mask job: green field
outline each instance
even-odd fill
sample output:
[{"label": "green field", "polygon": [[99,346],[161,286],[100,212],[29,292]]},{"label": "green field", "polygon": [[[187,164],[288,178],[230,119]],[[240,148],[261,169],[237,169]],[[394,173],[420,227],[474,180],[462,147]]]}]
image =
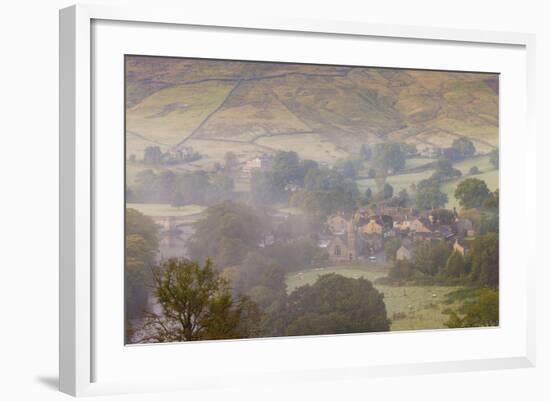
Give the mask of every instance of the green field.
[{"label": "green field", "polygon": [[[412,183],[416,184],[421,180],[429,178],[432,174],[434,170],[426,170],[419,172],[413,173],[388,176],[386,182],[392,185],[395,194],[396,194],[403,189],[405,189],[410,192],[410,187]],[[364,179],[356,180],[360,191],[363,192],[369,187],[374,192],[378,191],[377,190],[375,179],[369,179]]]},{"label": "green field", "polygon": [[[128,152],[140,154],[149,141],[164,146],[173,146],[192,136],[192,140],[223,139],[227,150],[234,144],[258,144],[260,149],[296,150],[302,157],[330,161],[356,153],[359,143],[377,144],[384,135],[398,142],[404,141],[418,145],[449,146],[456,137],[464,135],[470,137],[480,152],[489,152],[493,145],[498,145],[498,95],[487,82],[497,78],[490,75],[426,71],[296,65],[288,64],[258,63],[251,64],[234,61],[155,59],[136,57],[128,61],[127,91],[128,101],[126,125],[128,130],[139,136],[129,139]],[[411,161],[406,169],[414,168],[419,161]],[[209,151],[201,152],[209,157]]]},{"label": "green field", "polygon": [[460,288],[453,286],[414,286],[410,285],[400,286],[393,286],[377,284],[375,280],[387,275],[387,267],[372,265],[370,266],[335,266],[305,270],[289,274],[286,281],[287,291],[291,292],[301,286],[314,283],[319,275],[331,273],[339,274],[346,277],[357,278],[363,277],[373,282],[375,287],[383,293],[388,316],[392,320],[391,331],[446,328],[444,323],[449,317],[441,312],[446,309],[457,309],[462,305],[458,302],[450,304],[445,303],[446,295]]},{"label": "green field", "polygon": [[[499,187],[499,170],[494,168],[490,162],[488,154],[471,158],[454,164],[455,168],[461,171],[463,175],[458,179],[445,182],[441,185],[441,189],[448,197],[447,208],[459,207],[458,203],[454,196],[454,192],[458,184],[466,178],[477,178],[485,181],[489,189],[493,191]],[[394,175],[387,177],[387,181],[394,189],[394,194],[404,189],[410,191],[411,184],[418,184],[419,181],[429,178],[433,173],[434,169],[429,169],[418,172]],[[375,179],[359,179],[357,183],[360,191],[363,192],[369,187],[375,193],[377,189]],[[407,168],[415,168],[411,166],[426,164],[431,159],[409,159]],[[482,173],[473,175],[469,174],[470,167],[477,166]],[[425,162],[420,164],[422,160]]]},{"label": "green field", "polygon": [[[127,110],[126,119],[127,130],[137,134],[144,138],[170,146],[174,146],[187,137],[224,101],[235,84],[220,81],[183,85],[178,85],[160,90],[145,98],[141,102]],[[140,143],[128,142],[127,147],[128,154],[139,153],[142,148]]]},{"label": "green field", "polygon": [[425,158],[410,158],[406,160],[405,169],[405,170],[409,170],[421,167],[426,165],[435,161],[435,159]]},{"label": "green field", "polygon": [[206,208],[202,206],[196,205],[188,205],[179,207],[175,207],[167,204],[131,203],[127,203],[125,207],[134,209],[148,216],[153,217],[166,217],[170,216],[179,217],[187,217],[197,215],[203,212]]},{"label": "green field", "polygon": [[292,150],[299,154],[302,159],[309,159],[317,161],[323,161],[329,163],[333,163],[339,159],[343,159],[349,156],[347,152],[338,147],[331,141],[321,134],[310,133],[304,134],[275,135],[267,137],[263,137],[255,141],[257,144],[278,150]]}]

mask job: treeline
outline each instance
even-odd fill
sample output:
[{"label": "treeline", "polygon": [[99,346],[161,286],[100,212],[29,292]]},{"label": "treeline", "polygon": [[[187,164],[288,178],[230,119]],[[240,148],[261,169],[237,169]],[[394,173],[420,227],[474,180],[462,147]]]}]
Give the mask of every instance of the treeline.
[{"label": "treeline", "polygon": [[125,282],[126,334],[126,340],[129,342],[133,334],[132,324],[132,320],[143,317],[146,310],[152,279],[151,272],[156,263],[156,258],[159,243],[158,230],[152,219],[131,208],[127,208],[125,213],[125,270],[124,268]]},{"label": "treeline", "polygon": [[460,252],[454,250],[451,244],[445,241],[429,241],[419,240],[414,243],[414,256],[410,259],[395,260],[395,252],[392,257],[393,263],[389,273],[389,279],[384,279],[391,283],[408,282],[450,284],[456,285],[460,284],[481,287],[499,288],[499,240],[498,233],[490,232],[470,240],[470,247],[465,256]]},{"label": "treeline", "polygon": [[390,330],[382,295],[366,280],[357,280],[334,275],[323,276],[314,284],[299,289],[288,295],[286,289],[286,275],[290,272],[309,268],[323,263],[329,255],[318,247],[315,239],[303,234],[315,223],[302,216],[278,226],[288,236],[285,242],[277,242],[260,246],[261,239],[274,228],[268,212],[262,213],[242,203],[226,201],[206,209],[205,218],[196,224],[196,230],[189,243],[190,260],[168,260],[153,269],[152,282],[155,296],[163,313],[146,312],[136,340],[145,342],[184,341],[189,340],[315,334],[328,334]]},{"label": "treeline", "polygon": [[[286,272],[307,268],[328,256],[317,247],[316,239],[308,234],[320,227],[318,221],[298,216],[290,216],[286,221],[274,224],[272,220],[272,212],[268,209],[258,209],[239,202],[225,201],[208,208],[205,212],[204,218],[195,224],[195,232],[188,242],[188,249],[191,259],[203,264],[209,258],[213,260],[214,264],[222,268],[239,265],[243,262],[250,253],[258,253],[275,261],[280,268]],[[266,238],[275,235],[286,239],[259,247],[260,243]]]},{"label": "treeline", "polygon": [[[314,284],[301,287],[287,296],[284,287],[284,274],[269,282],[279,282],[277,289],[258,284],[248,288],[245,295],[231,290],[231,280],[225,277],[208,261],[202,266],[192,260],[172,259],[164,262],[154,270],[154,294],[161,309],[160,313],[148,312],[140,329],[141,335],[137,342],[162,342],[208,340],[238,338],[355,333],[387,331],[391,328],[382,295],[368,280],[347,278],[335,274],[321,275]],[[272,266],[269,271],[277,272],[276,268]]]},{"label": "treeline", "polygon": [[[474,156],[476,150],[472,142],[466,138],[457,138],[451,146],[440,151],[440,158],[430,165],[434,170],[431,176],[410,187],[397,192],[387,181],[387,176],[401,172],[405,167],[406,159],[417,154],[415,146],[410,144],[390,142],[379,143],[372,148],[367,145],[362,145],[357,155],[337,161],[331,169],[310,160],[301,160],[295,152],[277,152],[274,158],[272,167],[267,171],[257,171],[252,174],[250,199],[253,205],[269,205],[289,202],[292,206],[300,208],[306,213],[323,218],[337,211],[351,211],[358,207],[370,205],[384,205],[404,207],[413,206],[421,210],[429,210],[444,207],[448,201],[447,195],[441,191],[441,183],[462,177],[462,172],[454,167],[453,162]],[[490,193],[484,181],[474,178],[469,178],[460,183],[455,195],[463,207],[494,207],[496,197],[498,203],[498,193]],[[360,172],[365,171],[377,182],[375,188],[367,188],[364,193],[360,192],[356,182]],[[493,164],[498,164],[498,151],[493,151],[490,156]],[[475,168],[472,174],[477,174],[480,170]]]},{"label": "treeline", "polygon": [[174,206],[180,206],[192,204],[207,205],[211,205],[224,200],[235,199],[236,195],[234,191],[234,182],[231,177],[223,173],[213,174],[209,174],[203,171],[177,173],[171,170],[167,170],[157,173],[150,169],[139,172],[136,176],[135,180],[136,184],[134,188],[127,190],[127,201],[141,203],[163,203],[170,204]]}]

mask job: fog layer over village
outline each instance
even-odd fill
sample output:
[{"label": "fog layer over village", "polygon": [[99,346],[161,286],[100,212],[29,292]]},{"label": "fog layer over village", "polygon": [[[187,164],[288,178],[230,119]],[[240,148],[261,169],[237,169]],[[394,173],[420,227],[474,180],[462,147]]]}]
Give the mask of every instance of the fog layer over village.
[{"label": "fog layer over village", "polygon": [[127,343],[183,341],[492,326],[498,325],[499,246],[498,137],[498,75],[466,73],[128,56],[126,60],[126,261],[125,265],[126,339]]}]

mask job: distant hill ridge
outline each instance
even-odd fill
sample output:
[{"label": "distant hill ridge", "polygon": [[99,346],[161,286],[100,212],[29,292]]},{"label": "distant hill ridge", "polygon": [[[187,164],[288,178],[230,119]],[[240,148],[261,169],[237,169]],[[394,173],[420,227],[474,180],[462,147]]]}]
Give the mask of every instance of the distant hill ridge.
[{"label": "distant hill ridge", "polygon": [[183,146],[193,140],[209,141],[218,139],[268,147],[279,138],[292,144],[292,135],[303,135],[308,140],[323,141],[349,153],[356,152],[361,143],[373,144],[387,139],[414,143],[420,151],[436,147],[447,146],[458,136],[471,137],[479,153],[486,153],[498,145],[498,74],[487,74],[372,68],[183,59],[148,57],[132,57],[127,59],[127,132],[135,134],[128,142],[129,151],[140,152],[149,142],[164,144],[169,147]]}]

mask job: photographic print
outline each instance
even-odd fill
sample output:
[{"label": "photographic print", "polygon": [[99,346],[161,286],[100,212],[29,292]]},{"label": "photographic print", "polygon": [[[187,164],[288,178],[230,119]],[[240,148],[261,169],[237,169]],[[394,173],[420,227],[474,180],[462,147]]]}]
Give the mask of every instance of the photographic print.
[{"label": "photographic print", "polygon": [[494,73],[426,70],[126,55],[125,60],[125,342],[129,344],[358,333],[499,326],[499,75]]}]

